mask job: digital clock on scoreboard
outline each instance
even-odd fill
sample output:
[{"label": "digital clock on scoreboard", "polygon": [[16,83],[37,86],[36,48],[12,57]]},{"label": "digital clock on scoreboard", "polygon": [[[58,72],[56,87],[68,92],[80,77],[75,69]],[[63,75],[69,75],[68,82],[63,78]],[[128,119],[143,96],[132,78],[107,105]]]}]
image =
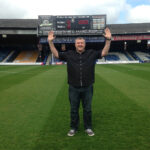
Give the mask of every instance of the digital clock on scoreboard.
[{"label": "digital clock on scoreboard", "polygon": [[41,15],[43,16],[39,16],[39,18],[38,35],[42,36],[46,36],[50,30],[54,30],[56,36],[57,35],[64,36],[85,35],[91,35],[102,34],[104,29],[106,25],[106,15],[81,15],[63,16],[51,16],[45,15],[47,16]]}]

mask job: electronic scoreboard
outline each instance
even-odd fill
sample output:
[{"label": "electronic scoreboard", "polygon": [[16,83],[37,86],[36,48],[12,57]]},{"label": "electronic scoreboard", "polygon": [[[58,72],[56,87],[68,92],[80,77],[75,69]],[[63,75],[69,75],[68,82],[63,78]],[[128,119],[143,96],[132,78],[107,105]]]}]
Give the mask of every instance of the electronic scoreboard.
[{"label": "electronic scoreboard", "polygon": [[38,35],[41,36],[47,36],[49,31],[52,30],[55,32],[55,35],[63,36],[67,36],[84,35],[98,35],[102,34],[104,29],[106,25],[106,15],[79,15],[61,16],[42,15],[41,14],[38,18]]}]

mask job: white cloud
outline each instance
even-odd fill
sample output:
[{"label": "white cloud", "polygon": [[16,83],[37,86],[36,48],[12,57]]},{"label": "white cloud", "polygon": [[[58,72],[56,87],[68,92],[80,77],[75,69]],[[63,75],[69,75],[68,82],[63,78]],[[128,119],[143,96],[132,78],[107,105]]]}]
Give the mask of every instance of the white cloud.
[{"label": "white cloud", "polygon": [[141,5],[136,7],[135,7],[129,10],[127,18],[127,21],[131,23],[139,23],[150,22],[150,5]]},{"label": "white cloud", "polygon": [[86,0],[82,0],[82,4],[83,3],[80,7],[79,6],[77,10],[78,14],[91,14],[89,15],[96,14],[106,14],[107,16],[107,23],[115,23],[118,19],[120,15],[120,12],[125,8],[127,7],[126,0],[122,0],[118,1],[119,0],[107,0],[103,1],[97,0],[91,0],[91,1],[87,3]]},{"label": "white cloud", "polygon": [[17,18],[15,17],[19,18],[23,18],[26,14],[27,13],[26,9],[24,9],[20,7],[19,7],[12,3],[11,6],[9,1],[6,1],[0,0],[0,18],[6,19],[9,18]]},{"label": "white cloud", "polygon": [[88,0],[90,1],[84,0],[72,0],[74,1],[68,0],[44,0],[40,1],[36,0],[0,0],[0,7],[1,5],[0,14],[0,18],[7,18],[5,19],[14,18],[27,18],[25,19],[32,18],[38,18],[38,15],[83,15],[102,14],[106,14],[107,16],[107,23],[117,23],[121,22],[121,23],[142,22],[150,22],[150,16],[149,18],[150,10],[150,5],[145,5],[134,7],[127,3],[127,0],[102,0],[104,1],[98,0]]},{"label": "white cloud", "polygon": [[126,5],[126,0],[119,0],[121,1],[115,0],[104,0],[106,1],[94,0],[89,1],[85,0],[77,0],[73,1],[69,0],[44,0],[40,1],[34,0],[6,0],[4,1],[0,0],[0,4],[1,2],[3,3],[3,7],[1,7],[0,14],[0,18],[37,18],[39,14],[40,15],[74,15],[91,14],[89,15],[96,14],[107,14],[107,22],[110,23],[114,23],[118,20],[120,12],[123,10]]},{"label": "white cloud", "polygon": [[[75,1],[73,2],[69,0],[44,0],[40,1],[36,0],[6,0],[2,3],[5,3],[5,9],[1,10],[0,11],[0,15],[3,10],[4,13],[6,18],[10,18],[10,15],[7,15],[6,11],[11,12],[13,12],[11,8],[14,7],[15,11],[18,12],[21,10],[25,10],[25,15],[21,17],[24,18],[37,18],[39,14],[40,15],[60,15],[75,14],[75,9],[77,5],[78,4],[74,5]],[[16,14],[13,16],[16,18],[18,18],[19,15],[20,17],[19,12],[18,15]],[[6,9],[7,6],[7,11]],[[0,17],[1,19],[1,14]]]}]

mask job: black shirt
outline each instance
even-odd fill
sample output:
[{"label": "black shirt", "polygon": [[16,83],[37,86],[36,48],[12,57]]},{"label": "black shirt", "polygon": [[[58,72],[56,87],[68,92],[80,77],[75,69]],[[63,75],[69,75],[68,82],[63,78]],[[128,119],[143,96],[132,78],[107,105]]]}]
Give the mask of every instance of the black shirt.
[{"label": "black shirt", "polygon": [[68,81],[68,85],[69,84],[76,87],[81,87],[88,86],[94,83],[94,76],[96,59],[102,58],[101,57],[101,51],[90,50],[86,50],[82,53],[81,54],[76,51],[70,50],[69,51],[63,52],[58,52],[59,54],[59,59],[67,62]]}]

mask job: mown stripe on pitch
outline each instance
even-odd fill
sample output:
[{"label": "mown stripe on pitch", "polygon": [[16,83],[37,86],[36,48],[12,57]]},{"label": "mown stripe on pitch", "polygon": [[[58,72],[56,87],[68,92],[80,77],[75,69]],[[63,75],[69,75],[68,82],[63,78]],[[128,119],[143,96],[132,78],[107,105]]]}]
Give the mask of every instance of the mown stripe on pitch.
[{"label": "mown stripe on pitch", "polygon": [[[0,123],[1,121],[0,128],[0,143],[3,143],[0,145],[0,149],[32,149],[34,142],[38,139],[39,133],[42,130],[45,123],[49,117],[49,113],[53,107],[54,103],[56,103],[56,98],[58,94],[64,83],[65,77],[65,72],[64,68],[53,68],[38,75],[22,84],[24,84],[24,89],[21,88],[20,85],[16,86],[10,90],[8,91],[5,90],[5,95],[3,91],[3,93],[2,98],[0,102]],[[6,97],[6,94],[11,95],[10,98]]]},{"label": "mown stripe on pitch", "polygon": [[12,70],[18,68],[18,66],[14,66],[16,65],[12,66],[0,66],[0,71],[3,70],[3,71]]},{"label": "mown stripe on pitch", "polygon": [[4,76],[8,76],[8,75],[20,73],[20,72],[29,70],[31,68],[35,68],[38,66],[0,66],[0,80],[3,79]]},{"label": "mown stripe on pitch", "polygon": [[[84,129],[80,126],[79,130],[75,136],[71,138],[66,135],[69,129],[70,117],[69,112],[70,114],[70,108],[68,98],[68,88],[65,82],[58,95],[55,104],[49,115],[49,119],[47,121],[43,130],[42,130],[36,143],[35,150],[48,149],[62,149],[69,150],[74,148],[77,149],[101,149],[105,150],[115,146],[114,150],[127,149],[134,149],[134,146],[139,146],[140,142],[140,147],[148,150],[147,145],[149,146],[149,143],[147,131],[149,132],[150,130],[149,126],[150,120],[145,123],[149,117],[149,113],[145,110],[137,105],[133,100],[129,98],[120,91],[96,74],[96,82],[94,86],[93,109],[93,127],[96,134],[95,137],[90,138],[84,133]],[[83,125],[82,115],[80,118],[80,124]]]},{"label": "mown stripe on pitch", "polygon": [[140,64],[142,63],[138,64],[139,63],[135,64],[128,64],[134,67],[144,66],[142,67],[147,68],[149,69],[150,65],[150,63],[144,63]]},{"label": "mown stripe on pitch", "polygon": [[[50,69],[54,67],[51,67],[47,68],[49,67],[39,66],[34,67],[32,66],[25,66],[27,67],[23,67],[23,69],[19,67],[15,70],[12,71],[17,73],[10,73],[8,74],[7,72],[7,75],[0,77],[0,92],[1,92],[6,89],[10,88],[18,84],[22,84],[20,83],[25,82],[31,78],[32,78],[44,72],[45,71],[49,70]],[[8,72],[10,71],[8,70],[7,70]]]},{"label": "mown stripe on pitch", "polygon": [[67,80],[65,80],[62,87],[61,86],[61,90],[59,90],[59,92],[56,97],[55,103],[53,106],[53,107],[49,113],[49,116],[46,121],[43,129],[39,132],[39,136],[35,144],[35,148],[34,146],[33,150],[49,149],[61,149],[62,147],[63,141],[66,140],[67,135],[66,137],[67,132],[70,128],[70,114],[70,110],[68,96],[68,89]]},{"label": "mown stripe on pitch", "polygon": [[[94,132],[99,132],[100,137],[99,142],[105,142],[106,144],[113,141],[113,147],[118,145],[119,148],[116,147],[116,149],[121,149],[121,144],[125,150],[125,146],[128,150],[129,148],[134,149],[136,145],[140,145],[139,148],[148,149],[148,147],[150,147],[147,131],[149,132],[150,130],[149,126],[150,120],[148,116],[149,116],[150,112],[141,106],[136,103],[135,100],[130,98],[127,94],[122,92],[123,91],[119,89],[114,86],[115,85],[110,84],[108,80],[105,80],[104,76],[100,76],[99,74],[96,74],[96,78],[95,89],[93,105],[93,121],[96,131]],[[140,144],[137,143],[140,142]]]},{"label": "mown stripe on pitch", "polygon": [[141,70],[150,71],[150,64],[119,64],[119,66],[121,66],[133,69],[134,71],[134,69],[137,70]]},{"label": "mown stripe on pitch", "polygon": [[118,71],[122,73],[128,74],[139,78],[143,78],[142,79],[150,81],[150,68],[145,69],[147,70],[144,69],[143,71],[142,66],[142,64],[140,64],[139,63],[138,68],[133,67],[135,66],[129,68],[127,67],[131,65],[107,65],[106,68],[108,68]]},{"label": "mown stripe on pitch", "polygon": [[113,68],[113,66],[111,69],[111,66],[98,66],[100,67],[96,67],[96,73],[112,85],[126,95],[132,99],[134,99],[136,103],[140,106],[142,106],[149,111],[150,105],[149,96],[150,98],[150,83],[149,81],[132,75],[125,73]]},{"label": "mown stripe on pitch", "polygon": [[123,67],[124,67],[124,70],[126,67],[127,71],[143,71],[150,72],[150,64],[148,68],[148,65],[146,68],[144,64],[139,64],[135,66],[134,64],[118,64],[118,66]]}]

